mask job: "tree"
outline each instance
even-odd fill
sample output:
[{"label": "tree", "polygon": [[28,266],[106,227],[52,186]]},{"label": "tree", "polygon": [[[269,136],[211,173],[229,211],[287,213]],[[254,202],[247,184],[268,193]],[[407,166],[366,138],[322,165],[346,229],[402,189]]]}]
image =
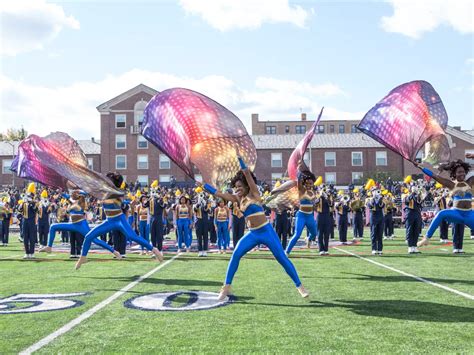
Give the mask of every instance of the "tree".
[{"label": "tree", "polygon": [[28,136],[28,132],[22,126],[20,129],[10,128],[6,130],[6,133],[0,133],[0,141],[20,141],[24,139]]}]

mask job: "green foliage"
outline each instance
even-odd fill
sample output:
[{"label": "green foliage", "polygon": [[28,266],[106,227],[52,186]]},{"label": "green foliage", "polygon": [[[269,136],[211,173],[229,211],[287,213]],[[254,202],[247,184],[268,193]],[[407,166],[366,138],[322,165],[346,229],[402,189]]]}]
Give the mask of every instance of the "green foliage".
[{"label": "green foliage", "polygon": [[7,129],[5,133],[0,133],[0,141],[20,141],[24,139],[28,136],[28,132],[22,127],[18,129],[12,128]]}]

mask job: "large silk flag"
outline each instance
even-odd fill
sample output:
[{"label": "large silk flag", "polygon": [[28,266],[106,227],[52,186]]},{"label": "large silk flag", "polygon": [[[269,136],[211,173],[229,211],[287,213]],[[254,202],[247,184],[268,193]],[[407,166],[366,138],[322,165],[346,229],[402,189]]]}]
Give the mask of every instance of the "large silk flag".
[{"label": "large silk flag", "polygon": [[417,153],[424,147],[428,150],[425,160],[434,165],[448,161],[450,157],[450,150],[445,130],[447,126],[448,116],[440,97],[431,84],[425,81],[414,81],[400,85],[394,89],[371,109],[366,114],[358,126],[361,131],[411,162],[415,162]]},{"label": "large silk flag", "polygon": [[197,92],[182,88],[172,88],[159,93],[152,98],[145,108],[142,130],[142,135],[170,158],[174,162],[190,177],[195,179],[193,165],[197,167],[204,180],[220,187],[228,180],[237,173],[240,168],[237,158],[237,154],[241,155],[251,170],[255,167],[257,156],[256,149],[241,120],[230,111],[215,101]]},{"label": "large silk flag", "polygon": [[31,135],[21,142],[18,149],[18,154],[12,163],[11,170],[17,173],[18,176],[38,182],[45,185],[66,190],[71,187],[71,185],[82,189],[96,198],[103,199],[113,195],[123,195],[123,192],[115,187],[106,177],[88,168],[87,159],[84,153],[77,142],[67,134],[62,132],[54,132],[43,138],[36,135]]}]

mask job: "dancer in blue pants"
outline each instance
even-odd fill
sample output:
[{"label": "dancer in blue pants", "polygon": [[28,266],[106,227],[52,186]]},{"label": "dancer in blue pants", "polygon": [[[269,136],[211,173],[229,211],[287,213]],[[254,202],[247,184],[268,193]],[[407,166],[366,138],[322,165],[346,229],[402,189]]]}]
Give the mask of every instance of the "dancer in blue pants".
[{"label": "dancer in blue pants", "polygon": [[[83,263],[87,262],[87,256],[92,240],[93,240],[106,233],[117,230],[123,233],[127,239],[134,241],[149,250],[153,252],[157,260],[162,261],[163,257],[160,251],[144,239],[136,235],[121,208],[121,197],[117,196],[111,196],[110,198],[103,201],[103,208],[107,219],[97,226],[88,233],[85,238],[80,259],[76,262],[76,269],[79,269]],[[123,184],[123,176],[118,173],[108,173],[107,176],[114,184],[118,188]]]},{"label": "dancer in blue pants", "polygon": [[449,171],[452,180],[445,179],[435,174],[427,168],[422,168],[423,172],[449,189],[453,200],[453,208],[442,210],[436,214],[429,227],[426,235],[418,244],[418,246],[428,245],[430,239],[440,224],[444,221],[456,224],[462,224],[467,225],[470,229],[474,228],[474,212],[472,209],[472,189],[474,182],[474,177],[470,177],[468,180],[464,180],[470,169],[470,165],[462,160],[457,160],[441,167],[445,170]]},{"label": "dancer in blue pants", "polygon": [[301,161],[298,167],[298,187],[300,208],[296,215],[295,224],[295,233],[288,245],[286,250],[286,254],[289,255],[303,232],[304,227],[307,227],[309,233],[307,243],[308,249],[310,246],[311,240],[315,239],[318,235],[317,226],[314,215],[314,203],[316,196],[314,190],[315,175],[307,169],[303,162]]},{"label": "dancer in blue pants", "polygon": [[299,278],[295,267],[285,254],[280,242],[276,233],[267,220],[263,209],[261,200],[256,181],[255,175],[249,171],[241,157],[238,157],[241,169],[231,181],[231,185],[235,190],[236,194],[220,193],[215,187],[205,183],[204,188],[212,194],[227,201],[239,203],[239,207],[244,215],[249,226],[250,231],[239,240],[229,263],[224,284],[219,295],[219,300],[224,300],[227,296],[231,294],[231,283],[240,263],[240,259],[249,251],[259,244],[263,244],[267,246],[277,260],[283,267],[294,283],[302,297],[308,297],[309,293],[304,288]]},{"label": "dancer in blue pants", "polygon": [[230,219],[230,212],[229,208],[225,206],[225,201],[221,199],[219,203],[214,212],[214,219],[215,227],[217,232],[218,244],[218,248],[220,253],[224,253],[230,245],[230,234],[229,232],[231,227],[229,223]]},{"label": "dancer in blue pants", "polygon": [[[70,223],[55,223],[51,225],[49,232],[48,245],[38,250],[41,252],[45,252],[50,253],[55,239],[56,232],[61,231],[75,232],[84,236],[91,230],[86,220],[84,210],[86,205],[85,202],[85,193],[81,191],[73,191],[71,195],[74,202],[67,210],[70,216]],[[114,250],[111,246],[98,238],[95,238],[92,242],[111,252],[118,258],[120,258],[119,252]]]},{"label": "dancer in blue pants", "polygon": [[177,233],[178,241],[178,252],[180,252],[184,243],[186,248],[186,252],[189,252],[191,247],[192,241],[192,209],[188,203],[188,199],[184,196],[179,197],[179,204],[175,208],[175,215],[174,213],[175,221],[175,225]]}]

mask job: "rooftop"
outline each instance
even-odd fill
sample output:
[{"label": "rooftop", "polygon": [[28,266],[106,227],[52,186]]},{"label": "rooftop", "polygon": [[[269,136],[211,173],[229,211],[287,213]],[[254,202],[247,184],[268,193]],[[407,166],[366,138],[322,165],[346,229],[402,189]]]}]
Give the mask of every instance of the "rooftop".
[{"label": "rooftop", "polygon": [[[86,155],[92,155],[96,154],[99,155],[101,151],[100,140],[95,140],[96,144],[91,140],[78,140],[77,142]],[[14,153],[16,156],[19,143],[18,141],[6,142],[0,141],[0,156],[13,156],[12,145],[13,143],[14,149]]]}]

